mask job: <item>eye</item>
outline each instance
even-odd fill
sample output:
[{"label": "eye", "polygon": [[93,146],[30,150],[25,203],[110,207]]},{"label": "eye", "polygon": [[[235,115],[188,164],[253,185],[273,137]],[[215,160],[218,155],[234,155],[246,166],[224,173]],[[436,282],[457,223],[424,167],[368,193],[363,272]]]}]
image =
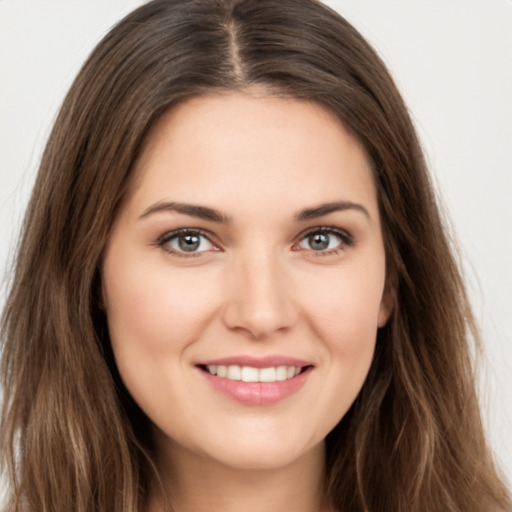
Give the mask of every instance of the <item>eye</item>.
[{"label": "eye", "polygon": [[190,255],[204,252],[214,250],[216,249],[212,242],[201,232],[187,229],[184,229],[166,234],[159,242],[160,246],[169,252],[173,253],[177,253],[181,255]]},{"label": "eye", "polygon": [[350,246],[352,243],[350,236],[338,230],[331,228],[323,228],[321,229],[317,229],[308,233],[299,241],[298,246],[303,249],[311,250],[317,252],[335,252],[345,246]]}]

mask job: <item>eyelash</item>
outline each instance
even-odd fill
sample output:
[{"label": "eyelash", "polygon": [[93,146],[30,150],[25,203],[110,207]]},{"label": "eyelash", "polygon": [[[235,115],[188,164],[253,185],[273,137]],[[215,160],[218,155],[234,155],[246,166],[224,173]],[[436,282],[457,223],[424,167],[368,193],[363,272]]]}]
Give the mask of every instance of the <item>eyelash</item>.
[{"label": "eyelash", "polygon": [[[310,251],[314,256],[323,257],[338,254],[346,248],[354,245],[354,239],[348,232],[332,227],[321,226],[309,229],[298,236],[296,241],[294,247],[311,235],[318,234],[333,235],[340,239],[339,245],[333,249],[316,251],[312,249],[304,249]],[[170,249],[168,245],[171,241],[177,239],[181,236],[197,236],[205,238],[212,246],[217,247],[211,240],[211,234],[198,229],[183,228],[165,234],[158,240],[156,245],[172,255],[185,258],[197,257],[208,251],[189,252]]]}]

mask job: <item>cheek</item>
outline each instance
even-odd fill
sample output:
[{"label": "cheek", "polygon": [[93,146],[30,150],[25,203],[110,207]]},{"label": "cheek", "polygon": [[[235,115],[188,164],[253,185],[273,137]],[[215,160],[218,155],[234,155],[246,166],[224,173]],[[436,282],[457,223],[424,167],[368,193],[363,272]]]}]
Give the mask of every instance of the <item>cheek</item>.
[{"label": "cheek", "polygon": [[[160,264],[154,261],[149,265],[139,258],[126,259],[118,257],[104,260],[104,295],[111,343],[118,370],[126,387],[134,399],[150,418],[158,418],[167,405],[163,401],[162,389],[173,390],[178,393],[179,382],[168,383],[173,376],[181,374],[182,367],[189,362],[187,348],[200,338],[215,310],[215,275],[205,276],[197,268],[194,274],[183,269],[169,268],[165,261]],[[113,260],[116,265],[109,265]]]},{"label": "cheek", "polygon": [[[308,293],[306,309],[309,313],[309,325],[314,329],[316,338],[322,340],[325,357],[330,362],[328,381],[332,383],[333,394],[325,398],[335,404],[339,415],[343,415],[356,397],[365,380],[373,358],[377,334],[385,277],[384,261],[380,264],[350,266],[337,270],[336,274],[325,280],[323,288],[315,288],[315,293]],[[343,401],[340,401],[339,389],[344,389]]]},{"label": "cheek", "polygon": [[379,321],[385,277],[384,265],[376,265],[372,266],[358,265],[339,269],[323,281],[322,286],[306,286],[309,291],[303,290],[302,294],[307,305],[305,309],[310,317],[310,322],[326,342],[336,348],[350,352],[357,352],[366,341],[374,341]]},{"label": "cheek", "polygon": [[141,263],[139,269],[136,264],[130,265],[130,272],[124,272],[122,265],[108,269],[105,290],[109,328],[113,345],[132,343],[155,350],[167,351],[170,347],[175,348],[186,345],[198,335],[214,309],[214,296],[212,282],[213,276],[208,277],[190,273],[183,269],[171,269],[165,264],[148,266]]},{"label": "cheek", "polygon": [[293,292],[301,306],[302,317],[307,329],[307,338],[313,340],[319,363],[316,371],[312,375],[312,394],[308,397],[307,422],[311,422],[312,440],[316,442],[326,436],[339,422],[350,408],[360,391],[366,379],[373,357],[375,346],[379,312],[384,282],[384,265],[376,265],[372,268],[367,265],[348,265],[326,269],[326,272],[304,273],[295,282],[296,286]]}]

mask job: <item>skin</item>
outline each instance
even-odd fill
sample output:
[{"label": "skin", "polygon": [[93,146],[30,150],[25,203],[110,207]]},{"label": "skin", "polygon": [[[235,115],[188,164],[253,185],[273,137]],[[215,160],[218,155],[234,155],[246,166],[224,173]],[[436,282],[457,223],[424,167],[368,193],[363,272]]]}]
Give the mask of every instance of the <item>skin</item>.
[{"label": "skin", "polygon": [[[325,435],[343,418],[364,383],[374,352],[377,328],[385,324],[392,309],[386,288],[385,257],[377,199],[370,163],[361,146],[330,113],[318,105],[293,99],[275,98],[255,89],[244,92],[205,95],[188,100],[169,111],[152,130],[136,167],[136,180],[115,222],[105,251],[102,271],[103,297],[116,362],[126,387],[152,422],[163,481],[171,486],[176,510],[271,511],[293,510],[297,512],[329,510],[322,492]],[[234,355],[283,355],[308,361],[312,367],[303,386],[293,395],[271,405],[244,405],[212,388],[197,363]],[[158,208],[164,202],[199,205],[219,211],[229,222],[204,219],[168,208]],[[205,232],[198,249],[184,253],[173,231],[184,228]],[[346,207],[314,218],[296,219],[299,212],[332,202],[344,202]],[[327,233],[328,249],[314,247],[307,233],[328,227],[341,233]],[[150,510],[161,510],[162,500],[155,491]]]}]

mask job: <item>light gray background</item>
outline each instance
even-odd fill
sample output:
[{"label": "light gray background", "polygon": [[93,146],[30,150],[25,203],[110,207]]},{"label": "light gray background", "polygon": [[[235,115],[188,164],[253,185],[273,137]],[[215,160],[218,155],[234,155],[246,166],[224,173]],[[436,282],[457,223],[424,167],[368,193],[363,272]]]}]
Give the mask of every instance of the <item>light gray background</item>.
[{"label": "light gray background", "polygon": [[[332,0],[326,2],[345,16],[373,43],[390,68],[409,105],[419,131],[444,207],[449,213],[460,250],[475,311],[483,330],[487,356],[482,373],[482,404],[491,442],[508,478],[512,477],[512,336],[512,31],[512,0]],[[74,76],[92,47],[120,17],[144,1],[132,0],[0,0],[0,273],[5,273],[16,242],[16,235],[28,197],[44,142],[59,105]],[[2,288],[0,307],[6,295]]]}]

